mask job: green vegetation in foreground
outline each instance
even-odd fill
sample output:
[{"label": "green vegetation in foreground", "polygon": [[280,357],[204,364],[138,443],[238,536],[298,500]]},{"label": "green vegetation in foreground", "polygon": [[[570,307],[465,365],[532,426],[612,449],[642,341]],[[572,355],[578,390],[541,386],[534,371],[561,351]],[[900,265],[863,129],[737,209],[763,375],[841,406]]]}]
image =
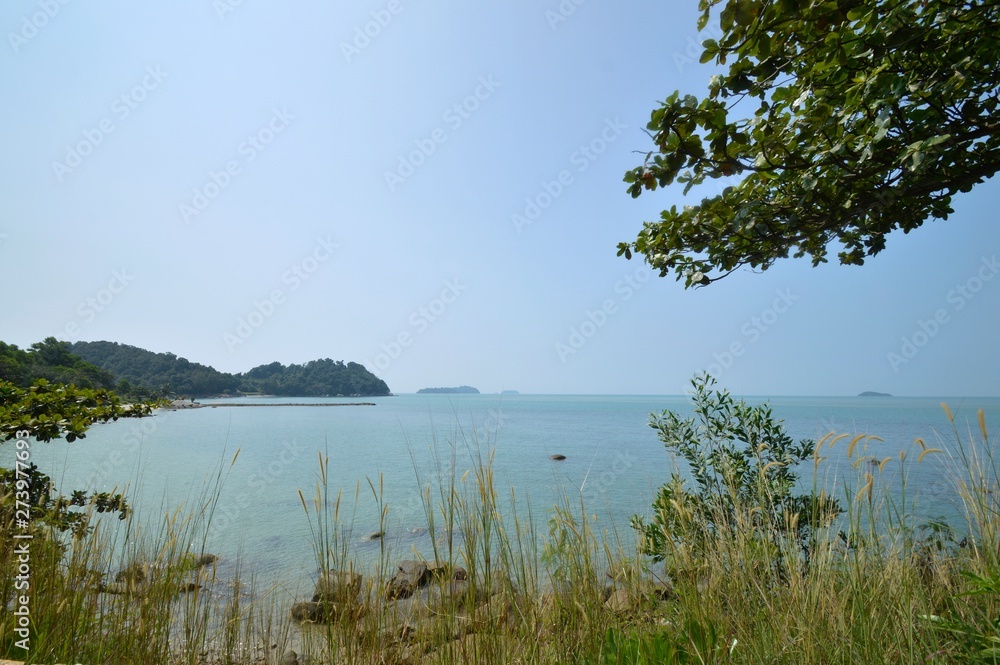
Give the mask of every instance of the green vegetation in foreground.
[{"label": "green vegetation in foreground", "polygon": [[[749,405],[742,400],[734,401],[727,391],[712,390],[716,381],[707,375],[693,380],[693,417],[684,419],[667,410],[650,422],[667,449],[676,453],[686,462],[697,491],[689,491],[684,476],[676,471],[654,500],[651,522],[647,524],[641,516],[634,516],[632,525],[642,536],[640,552],[657,562],[668,560],[673,563],[678,550],[691,550],[694,556],[681,558],[684,564],[706,558],[696,550],[712,544],[718,532],[740,533],[768,556],[775,574],[785,577],[796,564],[808,565],[818,532],[830,526],[843,511],[838,501],[820,493],[793,494],[799,477],[794,468],[818,455],[815,442],[808,440],[793,442],[767,405]],[[791,542],[796,549],[787,551]]]},{"label": "green vegetation in foreground", "polygon": [[132,346],[111,342],[76,342],[69,348],[73,353],[113,374],[123,393],[141,386],[154,389],[159,394],[167,393],[192,397],[247,393],[287,396],[386,396],[390,394],[387,384],[358,363],[319,359],[300,365],[293,364],[286,366],[276,362],[256,367],[242,374],[228,374],[168,353],[156,353]]},{"label": "green vegetation in foreground", "polygon": [[[121,419],[148,416],[157,403],[123,405],[117,396],[102,389],[96,390],[50,383],[42,378],[26,389],[0,379],[0,444],[6,443],[16,448],[13,469],[0,467],[0,522],[6,534],[13,534],[18,519],[29,523],[34,527],[43,525],[41,540],[48,541],[57,533],[69,531],[81,536],[88,529],[92,513],[115,513],[123,520],[129,515],[129,509],[124,495],[105,492],[91,492],[87,489],[76,490],[66,497],[57,493],[49,477],[30,461],[30,440],[43,443],[63,437],[69,442],[84,438],[91,424]],[[12,578],[4,578],[0,583],[6,601]],[[10,547],[14,541],[8,537],[9,542],[0,547]]]},{"label": "green vegetation in foreground", "polygon": [[[936,451],[917,440],[912,454],[872,459],[873,437],[827,436],[814,446],[790,442],[766,409],[732,402],[706,379],[697,379],[693,422],[667,412],[652,419],[662,439],[706,477],[689,488],[669,483],[641,525],[641,546],[652,558],[624,550],[619,533],[594,533],[591,510],[571,494],[551,510],[547,532],[538,532],[530,504],[495,485],[489,441],[458,440],[445,447],[452,456],[463,445],[476,461],[467,473],[456,468],[455,459],[441,459],[434,479],[419,476],[432,559],[466,575],[435,578],[410,600],[391,600],[385,592],[400,560],[414,556],[379,538],[380,562],[374,570],[361,570],[348,558],[348,544],[359,537],[341,513],[342,495],[330,482],[328,457],[320,456],[316,486],[299,492],[320,569],[316,622],[293,623],[286,591],[255,589],[243,594],[226,592],[240,577],[217,578],[214,565],[197,567],[225,479],[238,466],[238,453],[219,469],[215,482],[188,512],[170,512],[157,531],[135,538],[137,526],[128,516],[121,531],[108,528],[89,506],[88,529],[65,533],[42,517],[31,520],[30,655],[33,662],[238,663],[278,662],[290,647],[307,655],[309,664],[334,663],[944,663],[995,662],[1000,610],[1000,479],[982,413],[973,439],[964,442],[956,432],[954,483],[966,511],[964,524],[916,524],[913,499],[885,492],[881,477],[894,469],[905,478],[912,464],[929,464]],[[817,468],[836,445],[858,464],[855,478],[841,478],[838,501],[823,499],[804,539],[798,496],[818,497],[790,492],[782,468],[810,455]],[[18,560],[9,537],[0,546],[0,578],[7,607],[12,607]],[[379,507],[381,533],[389,526],[394,507],[385,504],[381,478],[357,487],[354,500],[370,500]],[[0,617],[0,656],[19,658],[16,616],[10,611]],[[13,532],[14,488],[7,486],[0,506],[6,534]],[[822,527],[839,510],[834,528]]]}]

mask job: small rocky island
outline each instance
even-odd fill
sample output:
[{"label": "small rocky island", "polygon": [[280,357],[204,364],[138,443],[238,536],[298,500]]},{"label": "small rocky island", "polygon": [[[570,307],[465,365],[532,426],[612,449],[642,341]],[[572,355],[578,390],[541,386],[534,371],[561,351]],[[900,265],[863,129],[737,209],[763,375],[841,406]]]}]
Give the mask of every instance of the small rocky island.
[{"label": "small rocky island", "polygon": [[457,387],[422,388],[424,389],[418,389],[417,394],[480,394],[479,390],[473,387],[464,385]]},{"label": "small rocky island", "polygon": [[870,391],[864,391],[857,396],[862,397],[892,397],[892,394]]}]

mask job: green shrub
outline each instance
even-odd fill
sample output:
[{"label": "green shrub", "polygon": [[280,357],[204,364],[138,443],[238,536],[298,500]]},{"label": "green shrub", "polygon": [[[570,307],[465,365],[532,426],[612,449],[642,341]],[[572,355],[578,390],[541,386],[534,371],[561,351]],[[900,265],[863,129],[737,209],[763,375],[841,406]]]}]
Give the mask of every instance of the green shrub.
[{"label": "green shrub", "polygon": [[830,524],[842,511],[838,502],[821,493],[793,494],[798,477],[793,468],[814,455],[815,443],[809,439],[795,442],[785,433],[782,421],[775,419],[769,406],[734,401],[727,391],[712,390],[716,380],[706,374],[693,379],[693,418],[683,418],[671,410],[652,416],[650,423],[667,449],[677,453],[686,462],[695,486],[692,491],[680,473],[674,472],[669,481],[661,487],[653,503],[653,517],[648,524],[641,515],[632,517],[632,527],[640,533],[640,552],[662,562],[676,548],[703,550],[707,540],[723,531],[749,537],[776,554],[780,563],[785,539],[792,537],[808,560],[811,538],[817,529]]}]

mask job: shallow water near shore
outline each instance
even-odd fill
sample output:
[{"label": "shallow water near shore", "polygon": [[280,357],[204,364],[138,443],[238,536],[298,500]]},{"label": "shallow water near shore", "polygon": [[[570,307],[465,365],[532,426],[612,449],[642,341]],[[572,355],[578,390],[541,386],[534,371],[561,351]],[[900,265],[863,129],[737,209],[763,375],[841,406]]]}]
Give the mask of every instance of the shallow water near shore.
[{"label": "shallow water near shore", "polygon": [[[500,507],[509,506],[513,494],[521,521],[527,518],[529,502],[541,535],[552,506],[567,496],[575,508],[582,498],[597,533],[629,550],[633,544],[627,518],[636,513],[647,514],[655,492],[675,466],[648,423],[650,412],[690,410],[688,396],[404,395],[364,399],[376,405],[321,409],[301,405],[276,408],[211,408],[215,400],[204,400],[205,408],[158,412],[153,418],[94,426],[83,441],[32,444],[32,460],[63,490],[126,491],[139,520],[154,533],[164,514],[184,505],[190,511],[210,501],[221,468],[221,485],[204,548],[221,556],[222,573],[240,557],[244,580],[250,572],[258,586],[277,588],[291,596],[308,595],[318,566],[299,490],[310,501],[319,480],[319,455],[328,455],[330,493],[343,492],[339,518],[354,561],[362,570],[375,566],[383,546],[391,548],[391,561],[433,554],[420,490],[455,477],[456,486],[474,491],[475,473],[465,473],[492,454]],[[853,464],[859,457],[897,460],[900,450],[908,451],[909,463],[889,462],[880,480],[898,490],[904,468],[907,474],[907,501],[916,501],[918,515],[958,520],[959,514],[946,452],[915,465],[917,436],[931,447],[954,450],[957,440],[940,402],[949,404],[964,442],[979,438],[976,411],[983,408],[987,424],[1000,425],[1000,398],[795,398],[766,398],[791,437],[819,439],[829,432],[877,435],[884,441],[859,445],[849,460],[846,441],[821,454],[828,459],[818,467],[818,486],[836,493],[858,476]],[[384,537],[370,542],[365,536],[379,530],[379,508],[369,480],[388,507]],[[358,402],[351,399],[310,399],[244,398],[225,402]],[[0,446],[0,463],[11,465],[14,450]],[[803,484],[812,485],[812,464],[800,469]],[[441,499],[434,488],[430,497],[435,506]],[[116,528],[115,520],[102,518],[107,527]],[[566,455],[565,461],[550,460],[553,454]]]}]

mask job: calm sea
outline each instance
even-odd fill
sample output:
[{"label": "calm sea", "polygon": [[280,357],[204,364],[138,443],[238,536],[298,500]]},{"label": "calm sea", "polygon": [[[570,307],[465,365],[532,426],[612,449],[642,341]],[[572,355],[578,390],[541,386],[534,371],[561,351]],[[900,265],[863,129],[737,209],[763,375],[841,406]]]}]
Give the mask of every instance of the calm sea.
[{"label": "calm sea", "polygon": [[[369,399],[376,406],[235,408],[222,407],[160,412],[150,419],[126,420],[94,427],[83,441],[32,445],[32,460],[63,489],[126,490],[143,524],[154,530],[168,510],[203,506],[221,483],[205,548],[232,563],[238,556],[259,581],[274,582],[294,592],[307,586],[317,567],[311,541],[310,524],[297,492],[313,497],[319,480],[319,455],[327,456],[330,493],[342,492],[340,519],[353,555],[363,567],[379,555],[379,543],[366,542],[363,537],[379,528],[379,505],[388,507],[383,545],[392,547],[397,559],[431,554],[420,490],[455,472],[460,490],[475,488],[475,461],[493,456],[494,483],[500,494],[501,509],[508,512],[512,489],[521,520],[527,519],[529,505],[542,534],[553,505],[568,496],[578,506],[581,493],[598,529],[630,543],[629,515],[648,512],[652,497],[675,466],[648,423],[650,413],[669,409],[688,412],[689,398],[674,396],[406,395]],[[895,458],[904,450],[912,463],[921,449],[913,441],[920,436],[929,446],[956,451],[956,435],[940,404],[949,403],[962,441],[980,439],[976,410],[984,409],[988,423],[1000,429],[1000,398],[803,398],[766,398],[792,437],[818,439],[829,432],[878,435],[883,441],[857,447],[854,457]],[[904,469],[919,515],[957,516],[953,482],[947,454],[934,454],[919,464],[889,462],[877,481],[898,489]],[[818,482],[836,493],[857,480],[857,473],[846,456],[847,440],[823,450]],[[248,399],[244,402],[352,402],[348,399]],[[12,465],[13,447],[0,446],[0,464]],[[802,469],[804,482],[812,482],[812,464]],[[562,462],[548,459],[554,453],[567,456]],[[381,491],[381,505],[371,488]]]}]

